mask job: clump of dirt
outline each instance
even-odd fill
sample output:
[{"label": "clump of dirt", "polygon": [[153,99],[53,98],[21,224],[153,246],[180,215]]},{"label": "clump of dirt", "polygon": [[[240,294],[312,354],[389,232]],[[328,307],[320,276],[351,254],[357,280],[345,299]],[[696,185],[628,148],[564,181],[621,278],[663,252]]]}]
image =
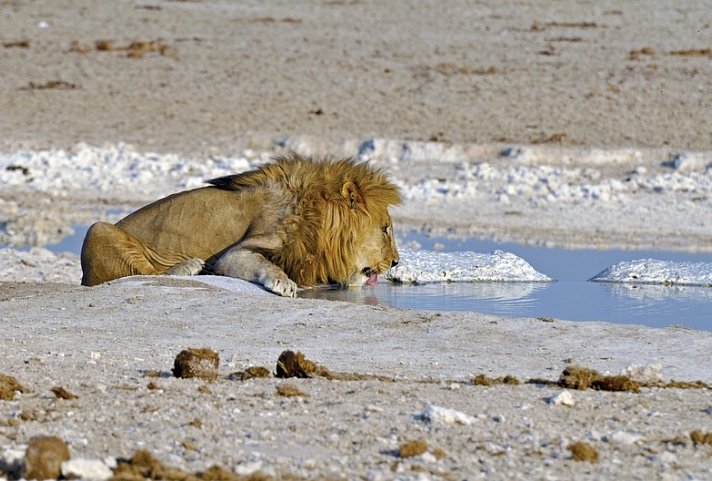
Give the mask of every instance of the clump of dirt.
[{"label": "clump of dirt", "polygon": [[209,381],[217,380],[219,363],[219,354],[207,348],[189,348],[180,352],[175,359],[172,371],[174,376],[178,378],[197,378]]},{"label": "clump of dirt", "polygon": [[645,47],[638,49],[634,49],[629,52],[629,60],[637,60],[644,56],[651,56],[655,55],[655,50],[650,47]]},{"label": "clump of dirt", "polygon": [[593,381],[593,388],[597,390],[621,392],[621,391],[638,393],[640,390],[641,384],[627,376],[623,375],[617,375],[613,376],[603,376],[599,379]]},{"label": "clump of dirt", "polygon": [[118,464],[111,479],[113,481],[135,481],[147,479],[158,479],[171,480],[188,479],[188,474],[178,469],[166,467],[159,461],[147,450],[137,450],[130,460],[119,460]]},{"label": "clump of dirt", "polygon": [[54,89],[59,90],[72,90],[80,88],[80,86],[74,83],[69,82],[62,80],[51,80],[44,83],[37,83],[30,81],[27,86],[21,88],[18,90],[50,90]]},{"label": "clump of dirt", "polygon": [[70,454],[68,446],[61,438],[54,436],[39,436],[31,439],[27,448],[24,460],[24,470],[23,477],[26,479],[36,479],[40,480],[49,479],[58,479],[61,474],[61,463],[70,459]]},{"label": "clump of dirt", "polygon": [[147,389],[151,390],[155,390],[160,389],[160,386],[156,383],[154,381],[150,381],[147,385]]},{"label": "clump of dirt", "polygon": [[[115,45],[114,41],[106,39],[99,39],[94,42],[94,50],[98,52],[106,52],[121,51],[126,52],[126,57],[134,59],[140,59],[149,53],[157,53],[162,56],[166,56],[177,60],[179,56],[177,49],[168,45],[161,39],[153,40],[140,40],[134,41],[124,46],[119,46]],[[92,51],[92,48],[88,45],[75,40],[70,45],[69,51],[76,53],[86,54]]]},{"label": "clump of dirt", "polygon": [[168,56],[175,59],[178,59],[178,53],[176,49],[167,45],[161,40],[152,40],[150,41],[137,41],[131,42],[125,49],[121,49],[127,51],[127,57],[138,59],[143,58],[148,53],[156,52],[163,56]]},{"label": "clump of dirt", "polygon": [[612,376],[602,375],[596,370],[573,365],[565,368],[560,377],[558,385],[565,388],[578,390],[593,389],[607,391],[618,391],[639,392],[641,384],[627,376]]},{"label": "clump of dirt", "polygon": [[330,378],[330,373],[328,369],[317,364],[305,358],[301,352],[295,352],[290,350],[286,350],[281,353],[278,359],[276,369],[276,376],[279,378],[288,378],[295,377],[300,378],[323,377]]},{"label": "clump of dirt", "polygon": [[[143,481],[147,479],[159,479],[167,481],[267,481],[275,478],[267,476],[260,472],[245,476],[238,475],[231,471],[215,465],[203,472],[191,474],[180,469],[167,466],[160,462],[148,450],[137,450],[131,459],[123,459],[119,460],[113,476],[109,481]],[[285,478],[289,480],[298,478]]]},{"label": "clump of dirt", "polygon": [[521,383],[516,377],[509,375],[502,377],[493,378],[489,377],[484,374],[479,374],[473,378],[472,383],[479,386],[490,386],[499,384],[512,385],[517,385]]},{"label": "clump of dirt", "polygon": [[309,397],[309,395],[302,391],[292,384],[281,384],[276,387],[277,394],[284,397]]},{"label": "clump of dirt", "polygon": [[227,378],[231,380],[243,381],[255,378],[267,378],[271,377],[272,373],[267,368],[260,366],[252,366],[242,371],[231,373]]},{"label": "clump of dirt", "polygon": [[407,441],[401,444],[399,448],[399,457],[404,458],[418,456],[428,451],[428,445],[426,441],[422,439]]},{"label": "clump of dirt", "polygon": [[104,39],[100,39],[95,41],[95,49],[98,51],[110,51],[114,50],[114,46],[113,41]]},{"label": "clump of dirt", "polygon": [[585,461],[589,462],[594,463],[598,462],[599,458],[598,451],[592,446],[588,443],[584,442],[577,442],[570,444],[567,448],[571,453],[573,461]]},{"label": "clump of dirt", "polygon": [[5,42],[3,42],[3,47],[6,48],[29,48],[30,46],[30,40],[26,39],[21,40]]},{"label": "clump of dirt", "polygon": [[661,382],[657,381],[645,384],[644,387],[672,388],[687,389],[712,389],[712,386],[700,380],[696,381],[679,381],[671,380],[668,382]]},{"label": "clump of dirt", "polygon": [[436,459],[440,460],[444,459],[447,455],[447,454],[443,449],[439,448],[434,448],[431,452]]},{"label": "clump of dirt", "polygon": [[692,57],[708,57],[712,58],[712,48],[703,48],[701,49],[687,49],[669,52],[669,54],[673,56]]},{"label": "clump of dirt", "polygon": [[78,399],[78,396],[70,392],[63,387],[59,386],[56,386],[51,389],[51,391],[55,396],[55,397],[59,399],[70,400]]},{"label": "clump of dirt", "polygon": [[25,392],[28,390],[24,386],[17,381],[17,379],[12,376],[0,374],[0,400],[13,400],[16,392]]},{"label": "clump of dirt", "polygon": [[695,430],[690,433],[691,439],[695,445],[708,445],[712,446],[712,432],[705,433],[700,430]]},{"label": "clump of dirt", "polygon": [[561,132],[557,132],[545,137],[537,138],[532,140],[532,144],[538,145],[539,144],[556,144],[573,143],[570,138],[568,134]]},{"label": "clump of dirt", "polygon": [[[334,372],[305,358],[301,352],[297,351],[285,350],[280,355],[278,359],[275,375],[279,378],[287,378],[291,377],[304,378],[311,378],[318,377],[335,381],[357,381],[376,380],[386,382],[392,382],[396,380],[392,377],[373,374],[367,374],[344,372]],[[232,377],[230,378],[239,379],[239,377]]]}]

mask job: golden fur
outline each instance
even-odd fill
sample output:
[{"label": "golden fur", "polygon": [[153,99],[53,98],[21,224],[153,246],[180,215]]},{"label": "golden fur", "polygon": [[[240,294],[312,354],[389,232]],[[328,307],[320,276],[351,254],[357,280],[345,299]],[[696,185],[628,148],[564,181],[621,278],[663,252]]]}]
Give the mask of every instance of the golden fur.
[{"label": "golden fur", "polygon": [[211,186],[169,196],[145,207],[113,225],[98,222],[88,231],[82,251],[83,285],[92,285],[132,274],[195,274],[204,271],[241,278],[261,284],[271,291],[282,295],[295,296],[296,287],[330,283],[345,285],[377,280],[377,276],[399,261],[387,207],[401,202],[400,193],[381,170],[350,159],[313,159],[294,154],[282,157],[255,170],[210,181]]}]

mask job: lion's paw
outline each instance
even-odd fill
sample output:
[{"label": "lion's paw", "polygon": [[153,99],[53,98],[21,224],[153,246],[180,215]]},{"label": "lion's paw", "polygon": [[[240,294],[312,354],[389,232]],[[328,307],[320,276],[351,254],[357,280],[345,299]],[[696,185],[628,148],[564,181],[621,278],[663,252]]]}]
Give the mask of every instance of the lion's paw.
[{"label": "lion's paw", "polygon": [[203,270],[205,263],[202,259],[196,258],[192,258],[181,262],[170,268],[166,273],[167,275],[188,276],[197,275]]},{"label": "lion's paw", "polygon": [[269,279],[265,282],[264,287],[269,291],[284,297],[296,297],[297,289],[298,288],[296,283],[290,279],[285,277],[286,278],[273,278]]}]

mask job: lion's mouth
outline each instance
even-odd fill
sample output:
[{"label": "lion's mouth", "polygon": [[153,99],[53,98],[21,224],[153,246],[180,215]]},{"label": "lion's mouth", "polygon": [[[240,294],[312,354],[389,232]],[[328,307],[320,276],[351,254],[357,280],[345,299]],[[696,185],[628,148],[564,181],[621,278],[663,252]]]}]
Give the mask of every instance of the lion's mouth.
[{"label": "lion's mouth", "polygon": [[379,281],[379,274],[371,269],[370,267],[367,267],[362,270],[362,274],[368,279],[365,282],[366,285],[373,286],[377,285]]}]

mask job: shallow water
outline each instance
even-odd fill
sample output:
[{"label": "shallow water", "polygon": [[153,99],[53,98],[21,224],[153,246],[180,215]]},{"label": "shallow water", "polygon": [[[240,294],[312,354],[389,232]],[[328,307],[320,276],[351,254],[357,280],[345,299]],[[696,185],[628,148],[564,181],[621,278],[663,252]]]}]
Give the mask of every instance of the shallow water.
[{"label": "shallow water", "polygon": [[[640,285],[586,282],[592,277],[604,269],[618,262],[644,258],[652,258],[676,261],[712,262],[712,255],[657,251],[599,250],[565,250],[470,239],[456,240],[441,238],[430,238],[422,234],[409,234],[401,242],[417,241],[427,250],[490,252],[498,249],[513,253],[525,259],[537,270],[557,280],[552,283],[483,282],[412,285],[395,285],[382,281],[378,286],[359,289],[318,289],[302,291],[300,297],[339,300],[358,303],[438,311],[473,311],[513,317],[550,317],[578,321],[602,321],[640,324],[656,327],[675,325],[704,330],[712,330],[712,288],[652,285]],[[51,251],[79,253],[86,227],[74,226],[75,233],[56,244],[47,246]]]},{"label": "shallow water", "polygon": [[587,282],[592,277],[604,269],[618,262],[643,258],[653,258],[680,261],[711,262],[712,255],[706,255],[656,251],[598,250],[572,250],[525,246],[521,244],[474,240],[454,240],[442,238],[429,238],[421,234],[409,234],[402,241],[418,241],[424,249],[432,250],[490,252],[498,249],[513,253],[525,259],[537,270],[557,280],[551,283],[457,283],[414,285],[394,285],[383,282],[375,287],[359,289],[306,291],[301,297],[326,298],[366,304],[384,304],[398,307],[448,311],[473,311],[513,317],[550,317],[578,321],[602,321],[640,324],[656,327],[675,325],[704,330],[712,330],[712,288]]}]

